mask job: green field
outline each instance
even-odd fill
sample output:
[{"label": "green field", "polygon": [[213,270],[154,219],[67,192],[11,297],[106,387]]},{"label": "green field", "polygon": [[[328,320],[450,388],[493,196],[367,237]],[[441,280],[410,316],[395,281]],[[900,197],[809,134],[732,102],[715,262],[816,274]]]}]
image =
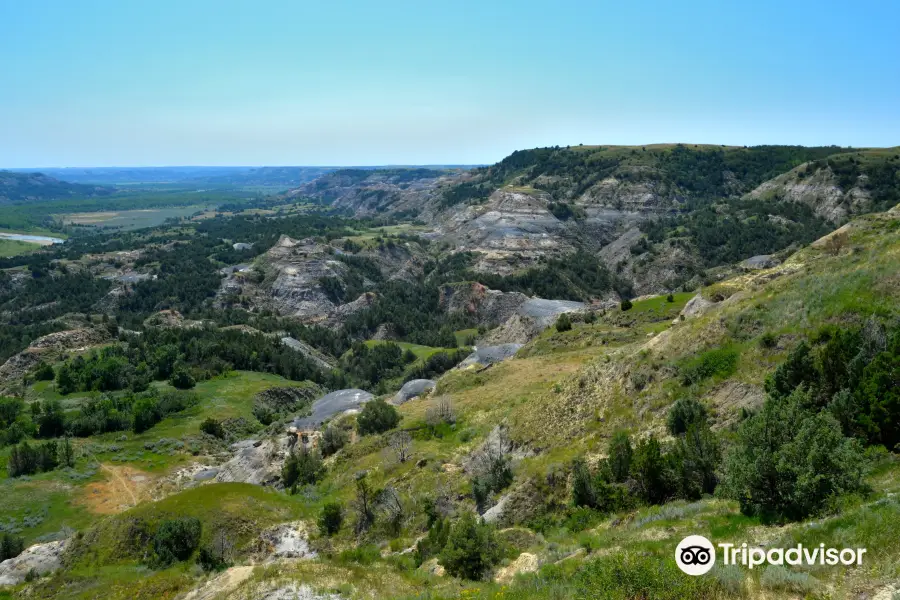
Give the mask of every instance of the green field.
[{"label": "green field", "polygon": [[0,238],[0,258],[29,253],[41,248],[40,244],[25,242],[18,240],[13,240]]}]

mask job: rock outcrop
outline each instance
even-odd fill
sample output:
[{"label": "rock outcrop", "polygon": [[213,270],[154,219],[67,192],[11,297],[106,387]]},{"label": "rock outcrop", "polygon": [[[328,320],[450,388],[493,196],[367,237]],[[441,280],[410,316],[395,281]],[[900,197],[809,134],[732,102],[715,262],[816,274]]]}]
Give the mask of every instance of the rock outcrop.
[{"label": "rock outcrop", "polygon": [[332,417],[347,411],[359,409],[364,404],[375,398],[372,394],[360,389],[346,389],[332,392],[316,400],[312,405],[310,415],[306,417],[295,419],[294,426],[299,431],[314,429]]},{"label": "rock outcrop", "polygon": [[431,391],[435,389],[436,385],[435,381],[427,379],[414,379],[405,383],[397,393],[392,400],[393,405],[401,405],[408,401]]},{"label": "rock outcrop", "polygon": [[49,334],[37,339],[25,350],[9,358],[0,368],[0,391],[4,390],[10,385],[21,381],[22,377],[40,362],[51,362],[70,352],[84,350],[93,346],[107,342],[111,338],[110,333],[105,329],[79,328]]},{"label": "rock outcrop", "polygon": [[33,545],[23,551],[19,556],[3,561],[0,565],[0,585],[18,585],[24,581],[29,572],[33,572],[39,575],[46,575],[62,568],[62,556],[68,544],[68,540],[60,540],[46,543]]}]

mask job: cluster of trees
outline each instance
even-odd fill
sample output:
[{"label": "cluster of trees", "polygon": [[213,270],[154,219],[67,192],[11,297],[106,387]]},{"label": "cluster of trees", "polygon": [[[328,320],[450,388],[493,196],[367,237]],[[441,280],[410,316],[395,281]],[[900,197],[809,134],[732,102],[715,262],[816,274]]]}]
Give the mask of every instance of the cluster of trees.
[{"label": "cluster of trees", "polygon": [[341,359],[341,367],[351,382],[362,387],[372,389],[384,380],[400,377],[407,366],[416,360],[415,355],[409,350],[403,351],[398,344],[391,342],[386,342],[369,345],[363,342],[355,342],[348,353]]},{"label": "cluster of trees", "polygon": [[[0,398],[0,445],[17,444],[30,437],[45,439],[61,438],[65,436],[84,437],[109,432],[131,430],[140,433],[150,428],[168,415],[180,412],[197,403],[197,395],[187,392],[161,392],[154,387],[142,392],[129,392],[117,395],[106,394],[88,399],[75,412],[66,413],[59,402],[51,400],[31,404],[29,410],[25,410],[24,404],[20,399]],[[67,442],[61,442],[60,452],[67,456],[71,448]],[[48,456],[57,452],[46,446]]]},{"label": "cluster of trees", "polygon": [[447,314],[440,306],[440,294],[436,283],[412,282],[390,280],[385,282],[376,289],[376,298],[371,306],[350,316],[345,322],[344,331],[353,337],[363,339],[370,338],[381,324],[388,324],[400,339],[423,345],[450,348],[457,348],[457,341],[453,331],[470,327],[474,324],[471,316],[457,313]]},{"label": "cluster of trees", "polygon": [[204,380],[234,369],[274,373],[293,380],[310,380],[335,386],[344,383],[341,374],[324,372],[304,355],[282,344],[277,337],[208,327],[198,328],[151,328],[139,335],[122,334],[123,343],[115,344],[90,353],[87,357],[77,356],[62,364],[56,371],[57,388],[62,395],[78,391],[113,391],[127,389],[142,392],[153,380],[166,380],[179,389],[191,389],[197,380]]},{"label": "cluster of trees", "polygon": [[817,216],[811,208],[801,203],[785,202],[775,199],[768,200],[745,198],[697,206],[691,211],[674,216],[643,222],[639,226],[651,242],[660,242],[669,236],[696,248],[707,268],[736,262],[755,255],[773,253],[793,245],[804,245],[824,235],[833,228],[828,222]]},{"label": "cluster of trees", "polygon": [[41,443],[32,445],[25,441],[18,445],[14,445],[10,450],[7,465],[7,470],[9,477],[14,477],[52,471],[61,466],[68,467],[74,466],[75,460],[74,450],[68,437],[59,442],[55,440],[48,440]]},{"label": "cluster of trees", "polygon": [[675,437],[675,442],[665,448],[654,435],[641,439],[635,445],[625,431],[617,431],[611,439],[608,448],[609,456],[593,470],[580,458],[572,464],[572,502],[577,507],[585,507],[604,512],[626,509],[636,503],[658,504],[678,498],[695,499],[714,492],[718,481],[717,471],[721,455],[719,443],[710,429],[705,408],[695,400],[687,398],[676,402],[670,413],[668,425],[670,433]]}]

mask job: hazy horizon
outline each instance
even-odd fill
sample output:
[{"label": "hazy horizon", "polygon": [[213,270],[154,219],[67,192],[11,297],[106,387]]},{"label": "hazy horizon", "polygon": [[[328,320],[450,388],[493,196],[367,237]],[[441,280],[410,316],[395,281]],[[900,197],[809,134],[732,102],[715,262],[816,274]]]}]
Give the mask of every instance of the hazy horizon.
[{"label": "hazy horizon", "polygon": [[900,18],[900,4],[880,1],[779,3],[773,0],[733,6],[705,0],[677,5],[660,0],[611,4],[571,0],[550,7],[537,1],[439,4],[346,2],[323,5],[283,2],[158,2],[151,5],[96,0],[74,3],[50,0],[42,3],[0,3],[0,59],[4,68],[4,89],[0,99],[0,164],[5,168],[83,168],[191,165],[216,166],[349,166],[491,164],[518,149],[581,144],[640,145],[662,141],[739,145],[781,144],[889,147],[900,143],[900,37],[893,31]]}]

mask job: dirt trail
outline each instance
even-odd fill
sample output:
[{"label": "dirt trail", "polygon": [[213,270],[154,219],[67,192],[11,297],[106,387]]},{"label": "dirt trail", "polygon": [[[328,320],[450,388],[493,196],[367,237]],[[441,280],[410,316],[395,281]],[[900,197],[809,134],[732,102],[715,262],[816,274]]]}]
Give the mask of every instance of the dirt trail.
[{"label": "dirt trail", "polygon": [[151,475],[129,466],[119,466],[104,464],[100,464],[100,468],[110,476],[106,480],[88,484],[84,490],[82,501],[92,512],[100,514],[115,514],[136,506],[149,489],[153,479]]}]

